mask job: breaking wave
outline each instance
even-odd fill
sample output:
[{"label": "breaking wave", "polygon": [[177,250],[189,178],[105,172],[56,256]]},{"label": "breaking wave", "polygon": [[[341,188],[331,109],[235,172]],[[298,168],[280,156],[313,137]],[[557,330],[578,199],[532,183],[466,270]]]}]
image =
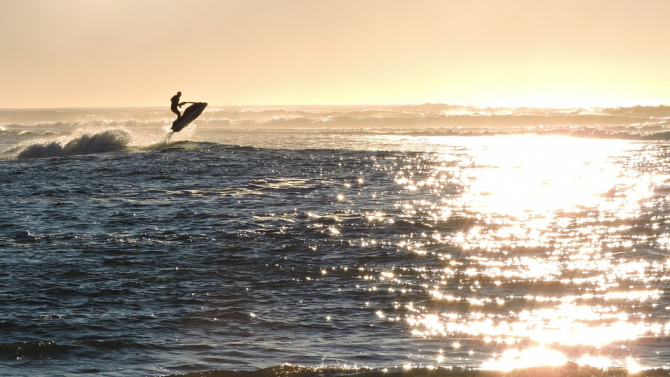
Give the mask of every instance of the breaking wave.
[{"label": "breaking wave", "polygon": [[126,149],[130,143],[131,137],[127,131],[115,129],[117,130],[108,130],[93,134],[85,134],[66,140],[61,140],[37,141],[25,146],[18,152],[17,157],[25,159],[36,158],[57,157],[61,157],[109,152]]}]

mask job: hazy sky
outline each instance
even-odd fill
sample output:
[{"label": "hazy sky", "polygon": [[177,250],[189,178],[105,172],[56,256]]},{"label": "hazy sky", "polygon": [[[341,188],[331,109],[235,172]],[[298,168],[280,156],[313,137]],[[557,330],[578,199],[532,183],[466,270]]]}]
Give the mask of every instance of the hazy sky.
[{"label": "hazy sky", "polygon": [[0,108],[30,107],[169,106],[169,98],[180,89],[184,100],[206,101],[213,105],[383,104],[413,104],[429,102],[483,105],[571,106],[670,105],[670,0],[517,0],[495,1],[473,0],[400,1],[333,0],[0,0]]}]

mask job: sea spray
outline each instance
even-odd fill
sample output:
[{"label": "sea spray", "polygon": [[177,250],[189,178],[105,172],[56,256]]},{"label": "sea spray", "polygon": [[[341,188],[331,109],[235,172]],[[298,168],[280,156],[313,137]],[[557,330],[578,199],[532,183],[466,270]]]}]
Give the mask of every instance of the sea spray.
[{"label": "sea spray", "polygon": [[69,139],[62,139],[33,142],[23,148],[17,155],[18,158],[31,158],[62,157],[76,155],[82,155],[122,150],[128,146],[131,140],[130,132],[118,129],[112,129],[93,134],[85,134]]}]

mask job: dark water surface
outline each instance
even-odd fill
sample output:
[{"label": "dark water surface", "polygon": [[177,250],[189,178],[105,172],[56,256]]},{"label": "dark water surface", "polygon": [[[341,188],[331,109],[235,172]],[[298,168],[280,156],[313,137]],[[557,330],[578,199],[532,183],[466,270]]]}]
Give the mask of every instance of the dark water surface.
[{"label": "dark water surface", "polygon": [[[393,310],[388,304],[367,303],[373,296],[359,276],[369,269],[406,262],[410,256],[392,246],[393,230],[369,222],[365,213],[377,211],[395,212],[396,192],[389,191],[394,176],[383,171],[396,163],[397,156],[387,153],[260,150],[183,142],[158,151],[5,162],[0,165],[4,200],[0,210],[1,249],[0,298],[3,304],[0,353],[8,375],[58,370],[62,375],[85,373],[121,375],[183,371],[213,368],[252,369],[290,362],[317,366],[325,362],[383,366],[398,363],[398,355],[408,353],[409,334],[380,342],[371,339],[385,339],[389,331],[404,333],[403,324],[379,324],[373,312],[380,309]],[[360,238],[382,238],[377,245],[360,247]],[[350,200],[338,201],[340,193],[346,193]],[[333,234],[341,227],[346,235]]]},{"label": "dark water surface", "polygon": [[[218,125],[193,127],[168,139],[156,124],[126,124],[128,115],[119,111],[121,119],[110,128],[102,122],[76,133],[68,123],[4,123],[0,176],[0,376],[160,376],[220,370],[219,375],[246,373],[317,376],[345,374],[428,373],[433,367],[457,375],[460,367],[494,371],[551,366],[562,368],[615,368],[622,373],[670,366],[670,301],[668,297],[670,234],[670,153],[665,140],[618,140],[518,133],[487,136],[348,130],[220,130]],[[275,116],[258,111],[257,118]]]}]

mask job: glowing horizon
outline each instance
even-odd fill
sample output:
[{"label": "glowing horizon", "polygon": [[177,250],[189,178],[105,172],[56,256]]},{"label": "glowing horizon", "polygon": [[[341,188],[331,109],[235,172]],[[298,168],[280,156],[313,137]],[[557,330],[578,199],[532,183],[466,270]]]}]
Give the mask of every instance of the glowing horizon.
[{"label": "glowing horizon", "polygon": [[139,3],[131,1],[39,0],[28,2],[0,1],[0,40],[6,51],[1,72],[0,108],[117,107],[143,107],[164,106],[176,91],[182,91],[187,100],[206,101],[214,106],[297,105],[406,105],[436,103],[485,107],[535,107],[544,108],[609,107],[670,104],[670,55],[662,48],[670,37],[664,18],[670,11],[670,2],[655,0],[615,4],[606,1],[546,3],[523,0],[471,4],[454,0],[406,2],[396,0],[363,2],[290,0],[282,3],[227,0],[202,0],[191,2],[145,0]]}]

